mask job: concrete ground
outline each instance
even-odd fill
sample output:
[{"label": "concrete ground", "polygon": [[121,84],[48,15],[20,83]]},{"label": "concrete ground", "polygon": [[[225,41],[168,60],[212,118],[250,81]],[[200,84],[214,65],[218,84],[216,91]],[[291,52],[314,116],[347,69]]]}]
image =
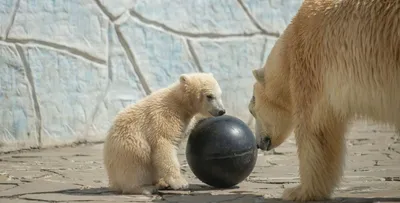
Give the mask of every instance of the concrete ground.
[{"label": "concrete ground", "polygon": [[[257,164],[251,175],[236,188],[225,190],[218,190],[207,187],[194,177],[185,160],[184,149],[179,153],[183,172],[191,184],[189,191],[163,191],[158,195],[151,196],[131,195],[118,195],[107,191],[107,181],[102,162],[102,144],[83,145],[72,147],[47,149],[38,151],[27,151],[19,153],[0,154],[0,203],[70,202],[200,202],[242,202],[246,203],[265,202],[280,202],[280,197],[284,188],[290,187],[299,183],[298,174],[298,162],[293,137],[276,150],[276,154],[259,152]],[[397,141],[397,136],[393,129],[378,126],[374,124],[356,123],[348,135],[347,144],[348,148],[344,180],[335,192],[334,199],[330,202],[400,202],[400,141]]]}]

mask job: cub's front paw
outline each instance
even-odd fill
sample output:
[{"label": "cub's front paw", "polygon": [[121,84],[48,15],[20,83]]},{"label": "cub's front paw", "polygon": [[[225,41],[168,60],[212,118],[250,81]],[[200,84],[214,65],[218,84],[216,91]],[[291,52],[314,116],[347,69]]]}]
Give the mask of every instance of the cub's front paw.
[{"label": "cub's front paw", "polygon": [[144,195],[152,195],[158,193],[158,189],[154,186],[145,186],[141,188],[141,193]]},{"label": "cub's front paw", "polygon": [[168,184],[173,190],[177,190],[188,189],[189,185],[187,181],[182,177],[167,177],[166,179],[165,177],[166,184]]},{"label": "cub's front paw", "polygon": [[288,188],[284,190],[282,197],[283,200],[296,201],[302,202],[311,201],[319,201],[328,199],[329,197],[326,195],[321,194],[319,191],[313,191],[309,189],[307,190],[303,189],[301,185],[291,188]]},{"label": "cub's front paw", "polygon": [[162,178],[160,179],[154,183],[152,184],[154,184],[156,188],[161,189],[166,189],[170,186],[165,182],[166,181]]}]

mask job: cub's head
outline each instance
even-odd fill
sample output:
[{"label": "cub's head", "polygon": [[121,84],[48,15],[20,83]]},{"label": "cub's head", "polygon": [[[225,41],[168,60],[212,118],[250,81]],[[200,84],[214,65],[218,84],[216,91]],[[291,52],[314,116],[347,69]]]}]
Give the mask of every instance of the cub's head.
[{"label": "cub's head", "polygon": [[182,74],[180,77],[180,84],[185,90],[187,98],[193,107],[197,111],[195,112],[207,117],[214,116],[221,116],[225,114],[225,108],[222,101],[222,91],[217,81],[214,77],[212,73],[191,73],[189,74]]},{"label": "cub's head", "polygon": [[[269,89],[266,88],[264,76],[264,69],[253,70],[253,76],[255,77],[256,81],[253,88],[253,95],[250,102],[248,106],[250,113],[255,117],[256,121],[256,133],[257,146],[262,150],[269,150],[273,149],[283,143],[283,142],[289,135],[292,129],[293,123],[292,125],[291,113],[285,106],[281,105],[281,102],[276,102],[278,101],[276,97],[277,93],[269,94],[268,90],[269,91],[279,91],[279,87],[273,87],[268,85]],[[274,95],[276,96],[269,96]]]}]

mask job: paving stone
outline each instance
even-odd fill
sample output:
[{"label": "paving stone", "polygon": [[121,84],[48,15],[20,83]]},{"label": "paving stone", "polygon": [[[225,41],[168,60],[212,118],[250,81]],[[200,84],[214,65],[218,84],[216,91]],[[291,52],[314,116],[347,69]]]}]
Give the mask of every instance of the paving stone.
[{"label": "paving stone", "polygon": [[40,203],[38,202],[43,203],[43,201],[28,200],[20,199],[7,199],[1,198],[0,201],[1,199],[1,203]]},{"label": "paving stone", "polygon": [[203,194],[199,195],[187,195],[183,196],[171,195],[164,195],[163,197],[163,201],[159,201],[160,202],[185,202],[202,203],[227,202],[231,202],[235,203],[244,202],[263,202],[265,201],[263,197],[261,196],[248,194],[248,195],[235,194],[217,195],[206,194]]},{"label": "paving stone", "polygon": [[3,182],[3,180],[1,180],[0,185],[0,191],[3,191],[11,189],[18,186],[18,185],[17,183],[13,183]]},{"label": "paving stone", "polygon": [[[23,153],[0,155],[0,179],[0,202],[24,202],[28,201],[63,202],[80,202],[84,201],[101,202],[213,202],[241,202],[245,203],[254,202],[285,202],[280,199],[284,188],[293,187],[299,184],[298,165],[294,137],[291,137],[277,149],[275,154],[271,152],[265,153],[259,151],[257,165],[247,179],[232,188],[226,189],[217,189],[206,185],[197,179],[191,171],[185,159],[185,142],[178,153],[182,172],[190,184],[189,190],[181,191],[161,190],[160,194],[151,196],[135,195],[122,195],[111,192],[106,188],[108,183],[102,161],[102,144],[40,150]],[[352,160],[345,166],[345,174],[341,183],[336,189],[331,202],[345,203],[400,202],[400,164],[398,157],[388,158],[385,154],[388,150],[387,145],[393,147],[392,151],[400,149],[395,139],[390,139],[390,133],[374,133],[374,131],[389,131],[393,129],[383,127],[373,124],[366,126],[362,123],[357,123],[350,130],[348,142],[354,142],[364,136],[369,139],[353,146],[348,151],[347,160]],[[373,151],[369,151],[368,145],[373,142],[378,144]],[[374,165],[374,159],[382,160],[382,164]]]},{"label": "paving stone", "polygon": [[73,189],[78,187],[72,184],[67,184],[59,182],[48,181],[40,180],[31,180],[31,182],[21,184],[17,187],[15,187],[11,189],[0,191],[0,197],[2,198],[19,196],[25,194],[42,194],[51,193],[63,190],[72,189]]},{"label": "paving stone", "polygon": [[152,201],[154,197],[138,196],[130,196],[124,195],[116,196],[111,194],[93,193],[86,193],[87,188],[82,190],[64,191],[60,193],[40,194],[30,194],[21,196],[20,198],[24,198],[31,199],[46,201],[53,201],[72,202],[76,201],[79,202],[90,201],[119,202],[145,202]]}]

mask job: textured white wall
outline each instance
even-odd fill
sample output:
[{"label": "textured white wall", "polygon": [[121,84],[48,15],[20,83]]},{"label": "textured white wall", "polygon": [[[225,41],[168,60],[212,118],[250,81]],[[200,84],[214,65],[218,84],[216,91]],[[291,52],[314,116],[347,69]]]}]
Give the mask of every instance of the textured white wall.
[{"label": "textured white wall", "polygon": [[237,116],[247,122],[251,118],[246,107],[251,95],[253,80],[250,69],[261,67],[279,35],[284,29],[298,9],[303,0],[95,0],[0,0],[0,151],[44,145],[70,143],[79,140],[102,140],[117,112],[126,105],[134,102],[155,90],[164,87],[176,80],[181,73],[199,71],[213,72],[219,81],[224,92],[224,100],[229,114]]}]

